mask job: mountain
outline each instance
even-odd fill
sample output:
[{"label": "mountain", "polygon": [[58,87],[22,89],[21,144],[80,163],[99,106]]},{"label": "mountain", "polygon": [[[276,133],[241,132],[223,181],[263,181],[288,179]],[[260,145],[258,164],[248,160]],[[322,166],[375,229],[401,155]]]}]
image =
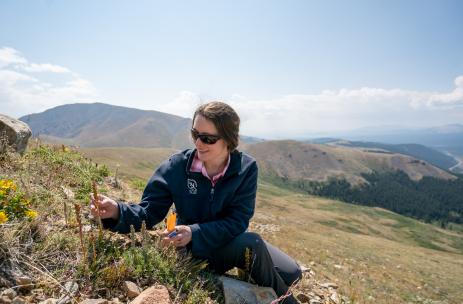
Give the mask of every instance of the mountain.
[{"label": "mountain", "polygon": [[343,133],[337,136],[348,140],[357,141],[369,141],[393,144],[407,144],[411,143],[420,144],[438,149],[442,151],[449,152],[455,155],[463,156],[463,125],[459,124],[451,124],[447,125],[422,129],[401,129],[397,128],[393,130],[372,128]]},{"label": "mountain", "polygon": [[387,151],[407,155],[423,160],[441,168],[441,169],[448,170],[458,164],[458,161],[453,157],[442,152],[441,151],[418,144],[389,144],[374,142],[350,141],[339,140],[335,140],[327,143],[349,147],[355,147],[370,150],[374,149],[379,150]]},{"label": "mountain", "polygon": [[257,143],[248,146],[244,149],[258,160],[260,168],[264,175],[286,178],[292,180],[298,180],[325,181],[332,177],[344,178],[354,185],[361,184],[366,182],[362,175],[363,173],[384,172],[402,170],[413,180],[419,180],[425,176],[429,176],[444,179],[452,179],[456,177],[443,170],[416,158],[401,154],[382,151],[363,151],[359,149],[347,147],[305,143],[291,140],[269,141]]},{"label": "mountain", "polygon": [[49,141],[71,144],[87,147],[168,147],[180,149],[191,146],[189,131],[191,124],[191,119],[155,111],[142,110],[99,103],[91,104],[71,104],[59,106],[40,113],[27,115],[19,118],[30,126],[34,136],[39,136]]},{"label": "mountain", "polygon": [[[165,148],[182,149],[192,147],[189,131],[192,123],[191,119],[151,110],[143,110],[100,103],[91,104],[69,104],[56,107],[40,113],[27,115],[20,118],[21,121],[25,122],[31,127],[34,137],[39,137],[47,142],[80,146],[85,147],[126,147],[149,148]],[[241,145],[265,141],[263,139],[247,136],[240,136]]]}]

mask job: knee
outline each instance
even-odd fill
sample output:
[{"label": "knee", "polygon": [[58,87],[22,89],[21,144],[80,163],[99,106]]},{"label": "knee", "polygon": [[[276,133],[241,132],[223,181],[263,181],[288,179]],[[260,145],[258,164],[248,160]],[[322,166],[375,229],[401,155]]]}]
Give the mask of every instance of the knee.
[{"label": "knee", "polygon": [[247,246],[251,247],[252,249],[257,250],[261,249],[265,245],[264,241],[260,235],[254,232],[247,232],[245,233],[246,237],[246,242]]},{"label": "knee", "polygon": [[295,283],[295,282],[299,282],[302,278],[302,271],[301,266],[298,265],[300,264],[296,264],[294,268],[291,272],[287,274],[288,276],[288,281],[290,282],[287,282],[289,286]]}]

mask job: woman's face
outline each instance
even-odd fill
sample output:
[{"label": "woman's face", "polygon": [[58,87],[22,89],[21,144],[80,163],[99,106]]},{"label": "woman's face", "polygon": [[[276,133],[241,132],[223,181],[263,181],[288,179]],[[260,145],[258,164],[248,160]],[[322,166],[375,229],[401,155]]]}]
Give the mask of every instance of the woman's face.
[{"label": "woman's face", "polygon": [[[201,161],[206,162],[213,160],[218,160],[227,158],[228,152],[227,144],[223,139],[219,139],[216,143],[212,144],[207,144],[203,143],[199,137],[194,142],[196,148],[198,157]],[[193,127],[200,134],[215,135],[219,135],[217,130],[214,124],[210,121],[200,115],[197,115],[194,120]]]}]

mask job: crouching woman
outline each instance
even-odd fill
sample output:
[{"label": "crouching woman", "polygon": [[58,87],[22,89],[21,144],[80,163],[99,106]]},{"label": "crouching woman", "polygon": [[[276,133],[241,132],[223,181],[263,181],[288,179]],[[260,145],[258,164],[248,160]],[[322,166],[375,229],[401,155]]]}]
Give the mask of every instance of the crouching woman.
[{"label": "crouching woman", "polygon": [[[178,247],[186,247],[195,258],[207,260],[210,268],[220,274],[236,267],[248,270],[251,277],[258,285],[272,287],[278,296],[284,295],[291,284],[302,277],[300,267],[293,259],[261,238],[258,234],[246,231],[255,208],[258,172],[256,161],[250,156],[237,150],[240,119],[236,112],[227,104],[220,102],[210,102],[199,107],[194,113],[191,134],[196,149],[189,149],[173,155],[158,168],[147,184],[140,203],[131,205],[121,203],[102,195],[98,201],[100,214],[105,228],[122,233],[128,233],[132,224],[139,231],[143,220],[149,229],[163,220],[174,202],[177,213],[176,235],[170,238],[166,230],[163,236],[163,242]],[[96,202],[92,200],[90,209],[94,216],[98,216]],[[293,296],[285,299],[284,303],[297,303]],[[252,258],[251,266],[246,256],[246,252],[251,252]]]}]

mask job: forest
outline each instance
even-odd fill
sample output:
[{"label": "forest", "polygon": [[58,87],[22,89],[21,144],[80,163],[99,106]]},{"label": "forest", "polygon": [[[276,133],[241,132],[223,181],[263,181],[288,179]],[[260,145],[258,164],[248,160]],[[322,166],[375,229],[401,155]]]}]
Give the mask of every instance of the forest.
[{"label": "forest", "polygon": [[447,180],[430,177],[424,177],[418,181],[411,180],[405,172],[399,170],[391,172],[375,172],[361,175],[368,182],[359,186],[352,186],[346,179],[332,178],[325,182],[318,182],[302,180],[290,181],[290,185],[309,193],[315,195],[342,200],[349,203],[368,206],[381,207],[403,215],[429,222],[438,222],[444,228],[451,222],[459,224],[463,223],[463,178],[459,174],[457,179]]}]

